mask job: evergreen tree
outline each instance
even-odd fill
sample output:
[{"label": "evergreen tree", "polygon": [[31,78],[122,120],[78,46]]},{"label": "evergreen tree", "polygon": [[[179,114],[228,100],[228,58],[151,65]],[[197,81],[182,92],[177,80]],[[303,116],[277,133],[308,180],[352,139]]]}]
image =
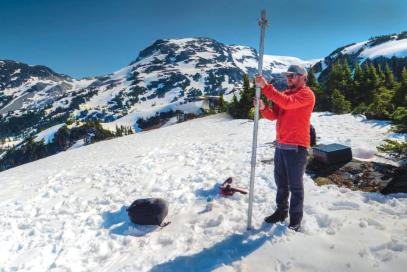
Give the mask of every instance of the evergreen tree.
[{"label": "evergreen tree", "polygon": [[[256,111],[255,107],[252,107],[249,111],[248,115],[248,119],[253,120],[254,120],[255,116],[255,109]],[[261,114],[259,112],[259,119],[261,118]]]},{"label": "evergreen tree", "polygon": [[393,93],[389,90],[384,87],[381,87],[378,92],[374,95],[374,99],[373,102],[369,105],[367,110],[365,114],[367,118],[372,119],[389,119],[392,112],[393,112],[394,108],[393,103],[392,105],[391,101],[393,97]]},{"label": "evergreen tree", "polygon": [[339,114],[346,113],[350,112],[351,108],[351,103],[348,101],[347,101],[345,97],[340,91],[335,89],[336,90],[333,90],[331,97],[332,107],[332,111],[335,113]]},{"label": "evergreen tree", "polygon": [[367,112],[368,108],[368,106],[363,102],[361,103],[352,110],[352,113],[359,114],[365,114]]},{"label": "evergreen tree", "polygon": [[247,74],[244,74],[243,77],[243,90],[249,90],[250,88],[250,82],[249,78]]},{"label": "evergreen tree", "polygon": [[251,88],[249,79],[247,75],[243,75],[243,88],[241,92],[240,91],[239,109],[239,117],[237,118],[247,119],[249,115],[249,112],[252,107],[252,103],[254,95],[254,88]]},{"label": "evergreen tree", "polygon": [[339,62],[336,62],[331,66],[331,70],[330,70],[326,81],[324,85],[325,87],[325,93],[330,96],[332,95],[334,90],[338,90],[341,89],[342,74],[341,70],[341,66]]},{"label": "evergreen tree", "polygon": [[233,94],[232,102],[228,105],[228,113],[234,118],[239,118],[239,104],[237,98],[235,94]]},{"label": "evergreen tree", "polygon": [[[352,87],[354,95],[353,99],[351,101],[354,107],[360,105],[363,101],[362,88],[363,80],[363,72],[358,62],[356,62],[355,67],[353,80]],[[364,103],[363,103],[363,104],[367,105]]]},{"label": "evergreen tree", "polygon": [[406,158],[407,156],[407,141],[401,142],[400,142],[396,140],[388,139],[383,140],[386,142],[386,143],[377,147],[379,151],[387,153],[392,156],[399,159]]},{"label": "evergreen tree", "polygon": [[387,89],[392,90],[395,86],[396,84],[395,77],[392,70],[390,68],[388,64],[386,63],[384,74],[384,84]]},{"label": "evergreen tree", "polygon": [[380,82],[380,87],[384,86],[385,82],[385,74],[382,69],[381,65],[378,65],[376,68]]},{"label": "evergreen tree", "polygon": [[224,99],[224,98],[223,94],[221,94],[219,100],[219,112],[225,112],[227,109],[227,103]]},{"label": "evergreen tree", "polygon": [[401,81],[399,85],[396,89],[395,94],[393,99],[393,103],[394,103],[396,107],[407,107],[407,71],[405,66],[404,69],[402,71],[401,77]]},{"label": "evergreen tree", "polygon": [[123,135],[122,126],[119,127],[116,123],[116,131],[115,135],[119,137]]},{"label": "evergreen tree", "polygon": [[376,68],[373,64],[369,64],[364,65],[364,75],[363,79],[364,79],[362,86],[361,93],[362,96],[363,94],[363,102],[364,102],[369,105],[373,102],[375,94],[378,93],[378,90],[383,84]]},{"label": "evergreen tree", "polygon": [[324,104],[322,103],[324,100],[324,94],[320,85],[317,80],[313,71],[313,69],[308,70],[307,84],[315,94],[316,102],[314,109],[316,111],[323,111],[324,109]]},{"label": "evergreen tree", "polygon": [[317,92],[317,89],[321,88],[318,82],[313,71],[313,69],[311,69],[308,71],[307,84],[314,92]]},{"label": "evergreen tree", "polygon": [[338,67],[338,63],[334,63],[331,67],[331,68],[327,75],[326,79],[323,84],[321,88],[321,94],[316,96],[316,108],[321,111],[331,111],[332,109],[332,103],[331,99],[332,93],[335,88],[338,88],[337,80],[339,68]]},{"label": "evergreen tree", "polygon": [[352,85],[352,81],[353,81],[352,77],[352,73],[348,63],[345,59],[340,67],[342,71],[340,85],[340,90],[347,100],[351,101],[352,102],[354,95]]},{"label": "evergreen tree", "polygon": [[70,131],[67,127],[66,125],[62,127],[55,133],[54,138],[54,142],[57,146],[61,148],[61,150],[65,150],[69,148],[70,146]]},{"label": "evergreen tree", "polygon": [[396,129],[398,132],[402,132],[406,133],[407,131],[407,107],[399,107],[392,113],[391,117],[394,122],[396,125]]}]

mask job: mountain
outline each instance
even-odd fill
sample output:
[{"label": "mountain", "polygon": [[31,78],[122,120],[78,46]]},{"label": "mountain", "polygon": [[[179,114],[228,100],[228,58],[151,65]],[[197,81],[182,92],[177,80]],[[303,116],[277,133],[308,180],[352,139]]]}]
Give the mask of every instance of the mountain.
[{"label": "mountain", "polygon": [[[0,114],[4,114],[10,111],[15,111],[23,108],[23,104],[26,104],[26,108],[30,109],[36,107],[42,107],[43,104],[51,103],[61,97],[66,90],[72,88],[73,80],[68,76],[55,73],[54,71],[44,66],[31,66],[26,64],[8,60],[0,61]],[[36,101],[35,105],[30,103],[29,100]]]},{"label": "mountain", "polygon": [[47,67],[38,65],[33,66],[18,62],[7,60],[0,60],[0,139],[13,136],[24,137],[31,133],[51,126],[56,122],[60,122],[67,119],[67,111],[52,107],[57,103],[63,102],[65,97],[69,96],[73,98],[96,79],[88,79],[76,80],[68,76],[57,73]]},{"label": "mountain", "polygon": [[[276,186],[272,172],[274,148],[270,144],[274,139],[275,123],[262,119],[259,123],[259,143],[254,194],[253,231],[246,231],[248,196],[237,194],[227,198],[218,196],[218,185],[231,175],[237,187],[249,188],[250,158],[253,123],[230,119],[225,115],[214,115],[171,126],[74,149],[0,173],[0,262],[2,271],[247,271],[404,271],[407,260],[407,194],[386,195],[356,191],[331,185],[318,187],[309,175],[304,176],[305,195],[303,229],[299,234],[287,228],[288,221],[271,226],[263,225],[263,218],[275,209]],[[377,152],[374,147],[381,143],[384,137],[397,135],[388,132],[389,124],[373,122],[359,116],[313,113],[312,120],[323,144],[336,143],[351,145],[355,157]],[[126,209],[136,198],[161,197],[169,202],[168,226],[162,229],[151,226],[134,225],[129,220]],[[213,196],[213,211],[205,211],[208,196]]]},{"label": "mountain", "polygon": [[398,79],[400,77],[403,67],[407,67],[407,31],[397,34],[393,34],[374,37],[370,38],[369,40],[350,44],[339,48],[335,50],[329,55],[322,60],[318,62],[313,66],[313,70],[319,78],[320,81],[324,79],[327,74],[328,74],[333,63],[340,61],[347,61],[351,67],[354,67],[355,63],[362,65],[365,63],[371,63],[383,66],[383,69],[387,63]]},{"label": "mountain", "polygon": [[[29,135],[55,125],[74,120],[97,119],[113,127],[117,124],[125,124],[138,129],[137,120],[154,116],[158,113],[180,110],[184,112],[199,113],[202,106],[202,101],[196,101],[197,97],[223,94],[226,100],[231,99],[234,92],[241,87],[243,74],[255,75],[257,68],[257,57],[255,48],[237,45],[226,45],[209,38],[185,38],[179,39],[158,40],[140,52],[138,57],[127,66],[111,74],[78,80],[59,74],[44,66],[33,66],[12,61],[0,61],[0,68],[0,128],[0,138],[14,136]],[[276,77],[292,63],[299,63],[309,66],[316,61],[307,62],[293,57],[265,56],[264,73],[267,77]]]}]

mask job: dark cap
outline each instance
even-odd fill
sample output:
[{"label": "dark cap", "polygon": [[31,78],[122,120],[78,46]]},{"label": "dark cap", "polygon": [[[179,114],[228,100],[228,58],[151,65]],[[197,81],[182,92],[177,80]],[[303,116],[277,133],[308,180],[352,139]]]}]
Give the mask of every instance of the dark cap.
[{"label": "dark cap", "polygon": [[283,72],[284,75],[290,74],[294,74],[303,75],[307,76],[307,71],[304,67],[297,65],[290,65],[287,71],[288,72]]}]

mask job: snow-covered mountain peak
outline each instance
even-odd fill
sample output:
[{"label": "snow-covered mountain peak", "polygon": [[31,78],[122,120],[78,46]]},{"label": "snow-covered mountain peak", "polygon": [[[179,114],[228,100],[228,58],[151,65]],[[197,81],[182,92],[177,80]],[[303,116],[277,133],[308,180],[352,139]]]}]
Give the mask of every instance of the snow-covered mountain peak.
[{"label": "snow-covered mountain peak", "polygon": [[200,38],[190,38],[168,39],[161,39],[157,40],[140,52],[136,60],[131,63],[142,61],[140,60],[151,57],[158,57],[163,56],[168,57],[168,59],[174,62],[184,61],[190,56],[195,54],[202,57],[211,57],[209,56],[201,55],[201,53],[222,53],[222,50],[225,45],[215,40],[208,38],[198,37]]},{"label": "snow-covered mountain peak", "polygon": [[[248,74],[251,78],[257,72],[258,60],[256,49],[241,45],[226,45],[211,38],[199,37],[195,38],[163,39],[157,40],[140,52],[138,57],[127,66],[111,74],[78,80],[57,74],[48,68],[40,66],[32,66],[3,61],[0,67],[0,101],[0,114],[11,116],[24,116],[30,111],[38,111],[38,118],[42,118],[44,123],[63,122],[68,119],[97,119],[103,122],[119,121],[137,128],[137,119],[153,117],[158,113],[181,110],[190,113],[201,112],[202,102],[195,102],[195,97],[224,95],[226,100],[232,99],[234,93],[239,94],[243,75]],[[263,74],[267,77],[279,78],[277,74],[287,69],[291,63],[308,65],[309,63],[293,57],[265,56]],[[279,86],[285,85],[285,78],[274,82]],[[32,126],[37,126],[33,120]]]}]

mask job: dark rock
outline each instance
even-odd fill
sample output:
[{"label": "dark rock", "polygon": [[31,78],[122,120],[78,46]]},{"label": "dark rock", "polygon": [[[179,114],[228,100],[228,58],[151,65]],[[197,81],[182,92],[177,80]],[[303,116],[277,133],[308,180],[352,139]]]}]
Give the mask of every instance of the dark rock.
[{"label": "dark rock", "polygon": [[407,166],[404,166],[400,167],[395,170],[393,178],[385,188],[381,191],[383,194],[398,193],[407,193]]},{"label": "dark rock", "polygon": [[387,164],[375,162],[360,161],[353,159],[351,162],[328,165],[321,163],[314,159],[310,158],[306,170],[308,174],[310,174],[318,185],[335,184],[339,186],[344,186],[353,190],[359,190],[369,192],[381,192],[386,193],[407,192],[407,169]]}]

